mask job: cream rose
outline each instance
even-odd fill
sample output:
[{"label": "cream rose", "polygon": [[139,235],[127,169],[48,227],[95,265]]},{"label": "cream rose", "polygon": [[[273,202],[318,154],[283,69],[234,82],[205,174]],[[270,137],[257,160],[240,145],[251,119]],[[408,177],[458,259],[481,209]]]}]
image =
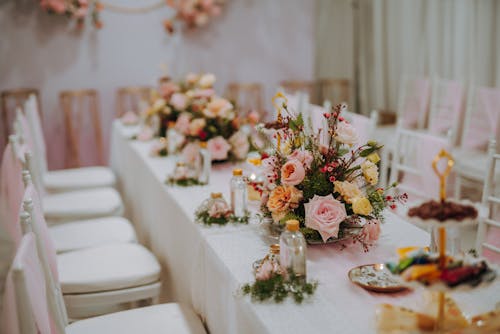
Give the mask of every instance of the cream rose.
[{"label": "cream rose", "polygon": [[358,186],[348,181],[335,181],[334,184],[334,192],[336,192],[340,194],[346,202],[351,204],[353,199],[357,197],[361,197],[362,193]]},{"label": "cream rose", "polygon": [[340,142],[351,146],[357,143],[358,139],[358,135],[355,128],[350,124],[344,121],[339,121],[336,128],[335,139]]},{"label": "cream rose", "polygon": [[189,135],[193,136],[197,136],[201,130],[205,127],[206,123],[206,120],[202,118],[199,118],[192,120],[189,125],[188,130]]},{"label": "cream rose", "polygon": [[305,174],[305,170],[302,163],[298,160],[293,159],[288,161],[282,166],[281,171],[281,183],[285,185],[292,185],[294,186],[300,184],[304,180]]},{"label": "cream rose", "polygon": [[330,237],[338,237],[340,223],[346,219],[347,215],[345,205],[339,201],[333,198],[332,194],[325,196],[321,196],[315,195],[309,202],[304,204],[305,210],[305,226],[318,231],[325,243]]},{"label": "cream rose", "polygon": [[202,75],[198,83],[201,88],[208,88],[212,87],[215,82],[216,78],[214,74],[208,73],[203,75]]},{"label": "cream rose", "polygon": [[206,109],[203,110],[204,115],[210,118],[220,117],[227,118],[231,118],[231,112],[233,108],[232,104],[227,100],[223,98],[217,97],[215,97],[207,104]]},{"label": "cream rose", "polygon": [[229,142],[232,148],[231,149],[232,154],[238,159],[240,160],[245,159],[247,155],[250,148],[250,146],[247,135],[243,132],[242,131],[238,131],[232,135],[229,139]]},{"label": "cream rose", "polygon": [[364,177],[367,182],[371,185],[376,185],[378,182],[379,172],[378,174],[378,169],[377,165],[372,162],[368,160],[365,160],[361,165],[361,169]]},{"label": "cream rose", "polygon": [[364,215],[369,215],[373,210],[373,208],[369,200],[365,197],[357,197],[352,200],[352,207],[353,211],[355,214]]}]

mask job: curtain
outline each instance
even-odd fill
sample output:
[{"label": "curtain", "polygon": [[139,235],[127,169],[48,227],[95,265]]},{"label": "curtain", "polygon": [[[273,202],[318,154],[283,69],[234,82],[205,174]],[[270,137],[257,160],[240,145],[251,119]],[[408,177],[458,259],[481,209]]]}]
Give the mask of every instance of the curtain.
[{"label": "curtain", "polygon": [[[462,81],[465,85],[500,86],[500,3],[496,0],[344,0],[325,1],[318,0],[318,13],[317,36],[324,39],[328,30],[340,29],[332,22],[321,20],[321,15],[326,16],[325,11],[338,11],[335,15],[354,18],[352,26],[342,26],[350,32],[330,34],[334,37],[351,34],[357,28],[358,53],[354,52],[351,59],[352,67],[358,70],[358,92],[359,106],[356,111],[367,114],[373,109],[380,109],[396,111],[400,79],[403,75],[416,76],[440,77]],[[322,59],[332,56],[330,48],[317,48],[317,73],[332,71],[332,66]],[[317,45],[325,45],[325,40],[318,40]],[[336,45],[338,41],[334,41],[329,44]],[[345,6],[346,1],[352,6]]]}]

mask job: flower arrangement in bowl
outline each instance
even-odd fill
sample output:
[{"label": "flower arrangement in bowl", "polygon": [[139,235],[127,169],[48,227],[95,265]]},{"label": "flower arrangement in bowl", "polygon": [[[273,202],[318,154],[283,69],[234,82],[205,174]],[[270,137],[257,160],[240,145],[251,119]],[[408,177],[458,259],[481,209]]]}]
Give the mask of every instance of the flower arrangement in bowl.
[{"label": "flower arrangement in bowl", "polygon": [[294,116],[289,112],[285,101],[282,106],[285,116],[278,112],[278,120],[272,126],[275,130],[275,146],[271,154],[262,160],[264,179],[261,210],[264,216],[270,218],[275,226],[282,226],[289,219],[299,219],[302,232],[309,244],[333,242],[348,239],[361,244],[365,252],[380,236],[380,223],[383,219],[382,212],[387,206],[394,208],[396,202],[404,200],[404,195],[386,196],[387,189],[378,188],[378,166],[380,159],[377,152],[381,147],[375,140],[357,146],[358,136],[355,128],[342,117],[342,112],[348,107],[344,104],[337,105],[324,115],[325,134],[322,129],[314,131],[305,127],[302,115]]}]

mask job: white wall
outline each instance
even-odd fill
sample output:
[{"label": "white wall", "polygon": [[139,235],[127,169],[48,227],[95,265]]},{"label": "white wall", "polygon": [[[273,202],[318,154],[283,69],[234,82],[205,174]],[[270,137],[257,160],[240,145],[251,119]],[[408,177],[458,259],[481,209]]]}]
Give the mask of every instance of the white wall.
[{"label": "white wall", "polygon": [[[43,12],[33,0],[1,0],[0,5],[0,90],[21,87],[38,87],[41,91],[50,166],[57,169],[63,166],[64,139],[61,112],[58,108],[57,92],[64,89],[97,88],[101,95],[101,105],[105,135],[109,132],[110,124],[114,110],[114,92],[117,87],[138,84],[155,85],[157,78],[161,75],[160,64],[166,63],[174,77],[193,71],[211,71],[219,77],[216,86],[220,93],[228,81],[257,81],[265,84],[267,101],[271,98],[279,80],[290,78],[312,79],[314,74],[315,29],[314,24],[315,2],[299,0],[229,0],[223,15],[204,30],[169,36],[163,31],[162,20],[170,16],[171,12],[167,8],[147,14],[130,15],[103,11],[101,16],[105,27],[97,32],[89,27],[80,33],[74,31],[63,17],[51,16]],[[108,3],[126,6],[146,5],[157,1],[107,0]]]}]

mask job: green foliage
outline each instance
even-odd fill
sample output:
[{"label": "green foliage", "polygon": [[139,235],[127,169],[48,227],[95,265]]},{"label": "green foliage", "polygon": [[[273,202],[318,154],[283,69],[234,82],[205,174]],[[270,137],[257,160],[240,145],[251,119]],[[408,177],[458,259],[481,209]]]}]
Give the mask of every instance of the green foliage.
[{"label": "green foliage", "polygon": [[276,273],[270,278],[267,280],[258,280],[251,284],[244,284],[241,289],[243,295],[250,295],[252,300],[253,301],[264,302],[262,301],[272,300],[277,303],[282,303],[289,295],[298,304],[302,303],[306,297],[313,295],[319,283],[315,281],[311,283],[304,283],[300,278],[290,271],[288,275],[288,279],[286,279],[284,275]]},{"label": "green foliage", "polygon": [[193,178],[185,178],[176,180],[171,177],[169,177],[166,181],[165,183],[168,185],[172,186],[175,185],[182,187],[189,187],[191,186],[206,185],[198,180],[199,179]]},{"label": "green foliage", "polygon": [[197,221],[205,225],[225,225],[229,223],[248,224],[250,216],[249,211],[245,216],[241,217],[236,217],[229,211],[227,215],[219,217],[211,217],[207,210],[196,211],[195,215],[196,221]]},{"label": "green foliage", "polygon": [[302,190],[305,201],[314,197],[314,195],[325,196],[332,193],[333,189],[333,183],[329,182],[323,173],[316,169],[317,170],[311,172],[304,180],[298,188]]}]

